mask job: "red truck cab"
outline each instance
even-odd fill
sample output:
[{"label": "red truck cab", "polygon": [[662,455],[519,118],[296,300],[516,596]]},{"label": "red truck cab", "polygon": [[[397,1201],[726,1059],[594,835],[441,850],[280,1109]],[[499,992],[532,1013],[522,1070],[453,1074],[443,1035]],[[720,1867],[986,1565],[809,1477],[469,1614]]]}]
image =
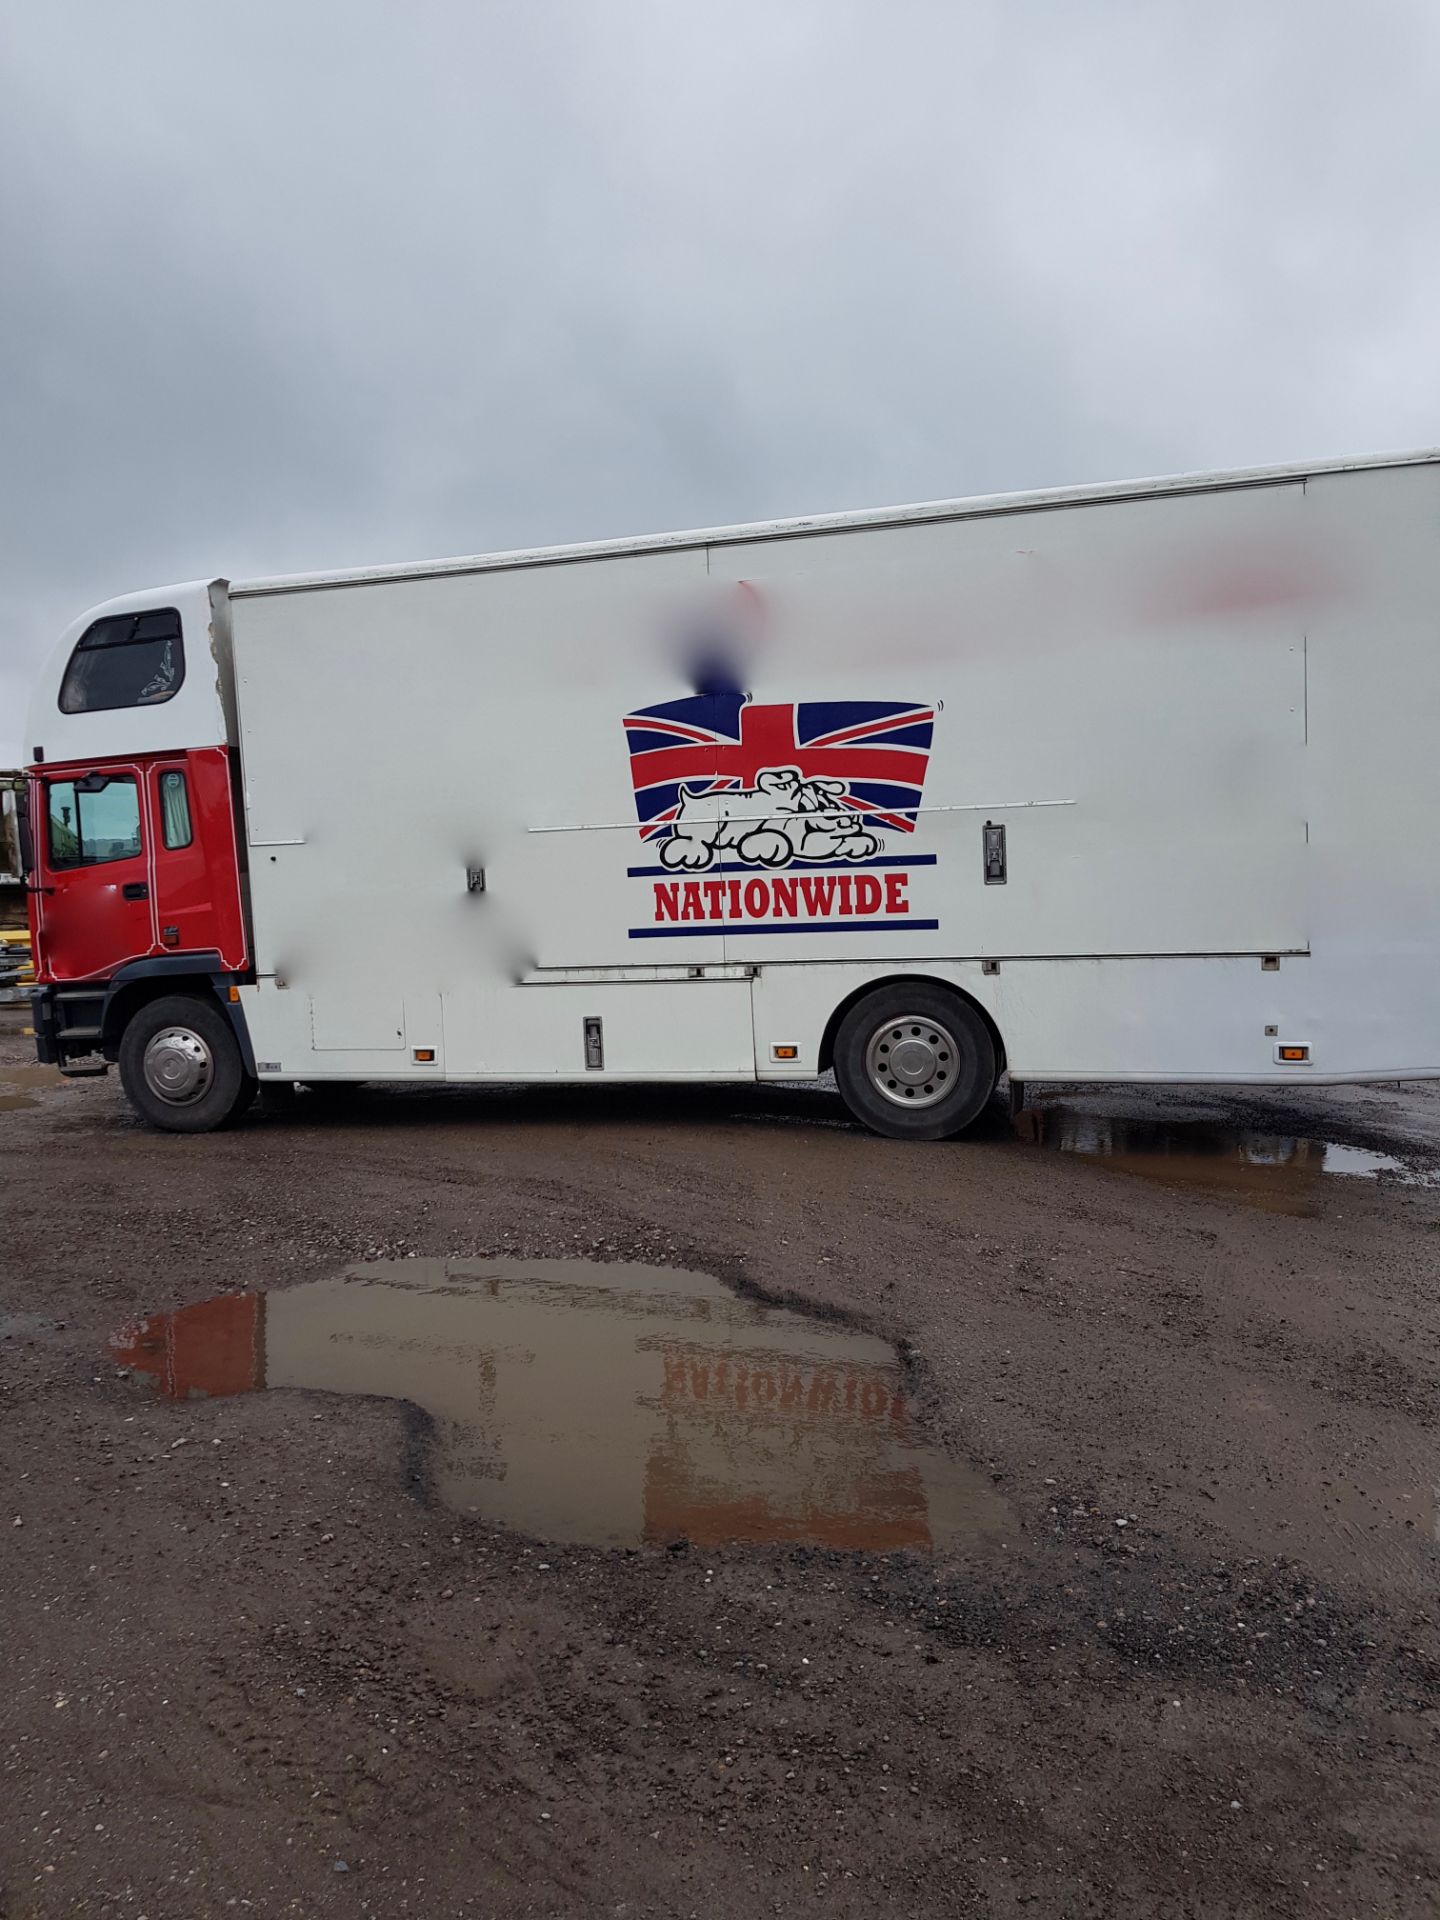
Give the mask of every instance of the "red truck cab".
[{"label": "red truck cab", "polygon": [[24,854],[36,972],[33,1006],[38,1055],[67,1074],[102,1073],[118,1060],[127,1093],[144,1115],[176,1130],[215,1125],[219,1107],[235,1113],[254,1094],[254,1070],[235,989],[247,976],[249,963],[233,752],[217,662],[225,641],[223,582],[195,584],[108,603],[86,615],[65,634],[32,703],[28,726]]}]

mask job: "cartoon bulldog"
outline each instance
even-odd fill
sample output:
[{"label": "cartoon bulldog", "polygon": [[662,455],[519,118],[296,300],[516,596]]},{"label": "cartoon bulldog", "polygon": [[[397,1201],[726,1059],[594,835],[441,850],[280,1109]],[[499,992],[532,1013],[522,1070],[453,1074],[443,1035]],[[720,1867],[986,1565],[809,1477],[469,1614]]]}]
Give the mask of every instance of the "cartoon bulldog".
[{"label": "cartoon bulldog", "polygon": [[837,859],[862,860],[876,854],[882,844],[878,836],[863,828],[859,813],[837,810],[837,799],[845,793],[845,783],[841,780],[820,778],[804,782],[800,790],[797,818],[789,824],[792,840],[797,827],[800,835],[795,857],[811,861]]},{"label": "cartoon bulldog", "polygon": [[671,836],[661,844],[660,859],[666,867],[694,872],[709,868],[720,853],[730,850],[745,864],[774,868],[798,860],[865,859],[881,846],[876,836],[862,829],[858,814],[837,811],[836,800],[845,790],[841,780],[803,779],[797,767],[762,769],[753,789],[694,794],[682,784]]}]

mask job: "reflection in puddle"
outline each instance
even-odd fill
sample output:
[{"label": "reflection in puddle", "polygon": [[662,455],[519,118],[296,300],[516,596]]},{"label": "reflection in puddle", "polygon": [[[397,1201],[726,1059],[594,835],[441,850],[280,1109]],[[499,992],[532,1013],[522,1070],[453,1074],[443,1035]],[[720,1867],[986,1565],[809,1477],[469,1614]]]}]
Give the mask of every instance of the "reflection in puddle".
[{"label": "reflection in puddle", "polygon": [[1411,1170],[1395,1157],[1352,1146],[1325,1143],[1322,1172],[1372,1178],[1382,1174],[1392,1175],[1408,1184],[1419,1185],[1434,1185],[1434,1178]]},{"label": "reflection in puddle", "polygon": [[1016,1132],[1029,1143],[1099,1159],[1115,1170],[1167,1183],[1230,1192],[1258,1205],[1298,1212],[1318,1176],[1328,1174],[1374,1178],[1383,1173],[1409,1185],[1433,1185],[1435,1177],[1414,1171],[1392,1156],[1308,1138],[1244,1131],[1203,1121],[1098,1115],[1071,1105],[1028,1107],[1015,1118]]},{"label": "reflection in puddle", "polygon": [[792,1312],[741,1299],[711,1277],[639,1265],[566,1262],[404,1260],[357,1267],[338,1278],[270,1293],[222,1297],[127,1327],[110,1342],[116,1361],[152,1376],[157,1390],[175,1399],[279,1387],[405,1398],[434,1419],[436,1489],[447,1504],[548,1540],[621,1546],[652,1542],[792,1542],[878,1551],[926,1547],[1003,1532],[1007,1511],[985,1478],[933,1448],[916,1432],[902,1395],[898,1357],[886,1342]]}]

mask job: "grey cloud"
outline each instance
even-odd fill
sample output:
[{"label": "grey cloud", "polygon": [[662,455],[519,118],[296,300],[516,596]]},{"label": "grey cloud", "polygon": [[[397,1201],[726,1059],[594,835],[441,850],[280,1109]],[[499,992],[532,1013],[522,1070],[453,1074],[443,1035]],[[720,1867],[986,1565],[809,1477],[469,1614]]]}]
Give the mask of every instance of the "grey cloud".
[{"label": "grey cloud", "polygon": [[436,4],[56,5],[0,0],[0,765],[15,759],[29,677],[61,624],[95,600],[151,582],[402,558],[1018,487],[1423,444],[1440,438],[1436,222],[1440,17],[1429,0],[1193,5],[1165,0],[890,0]]}]

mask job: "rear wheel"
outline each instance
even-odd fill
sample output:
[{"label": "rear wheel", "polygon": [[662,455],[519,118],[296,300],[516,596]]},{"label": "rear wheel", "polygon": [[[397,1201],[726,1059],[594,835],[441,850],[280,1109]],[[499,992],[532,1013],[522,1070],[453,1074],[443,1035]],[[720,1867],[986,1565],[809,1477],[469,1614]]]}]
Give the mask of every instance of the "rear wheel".
[{"label": "rear wheel", "polygon": [[221,1127],[241,1113],[254,1097],[257,1083],[247,1073],[233,1029],[220,1008],[192,995],[169,995],[142,1005],[127,1024],[118,1050],[121,1083],[133,1108],[148,1124],[171,1131],[197,1133]]},{"label": "rear wheel", "polygon": [[992,1095],[999,1075],[994,1044],[985,1022],[970,1004],[940,986],[920,982],[883,987],[864,997],[846,1015],[835,1038],[834,1065],[838,1087],[852,1114],[875,1131],[894,1138],[940,1139],[961,1131],[977,1117]]}]

